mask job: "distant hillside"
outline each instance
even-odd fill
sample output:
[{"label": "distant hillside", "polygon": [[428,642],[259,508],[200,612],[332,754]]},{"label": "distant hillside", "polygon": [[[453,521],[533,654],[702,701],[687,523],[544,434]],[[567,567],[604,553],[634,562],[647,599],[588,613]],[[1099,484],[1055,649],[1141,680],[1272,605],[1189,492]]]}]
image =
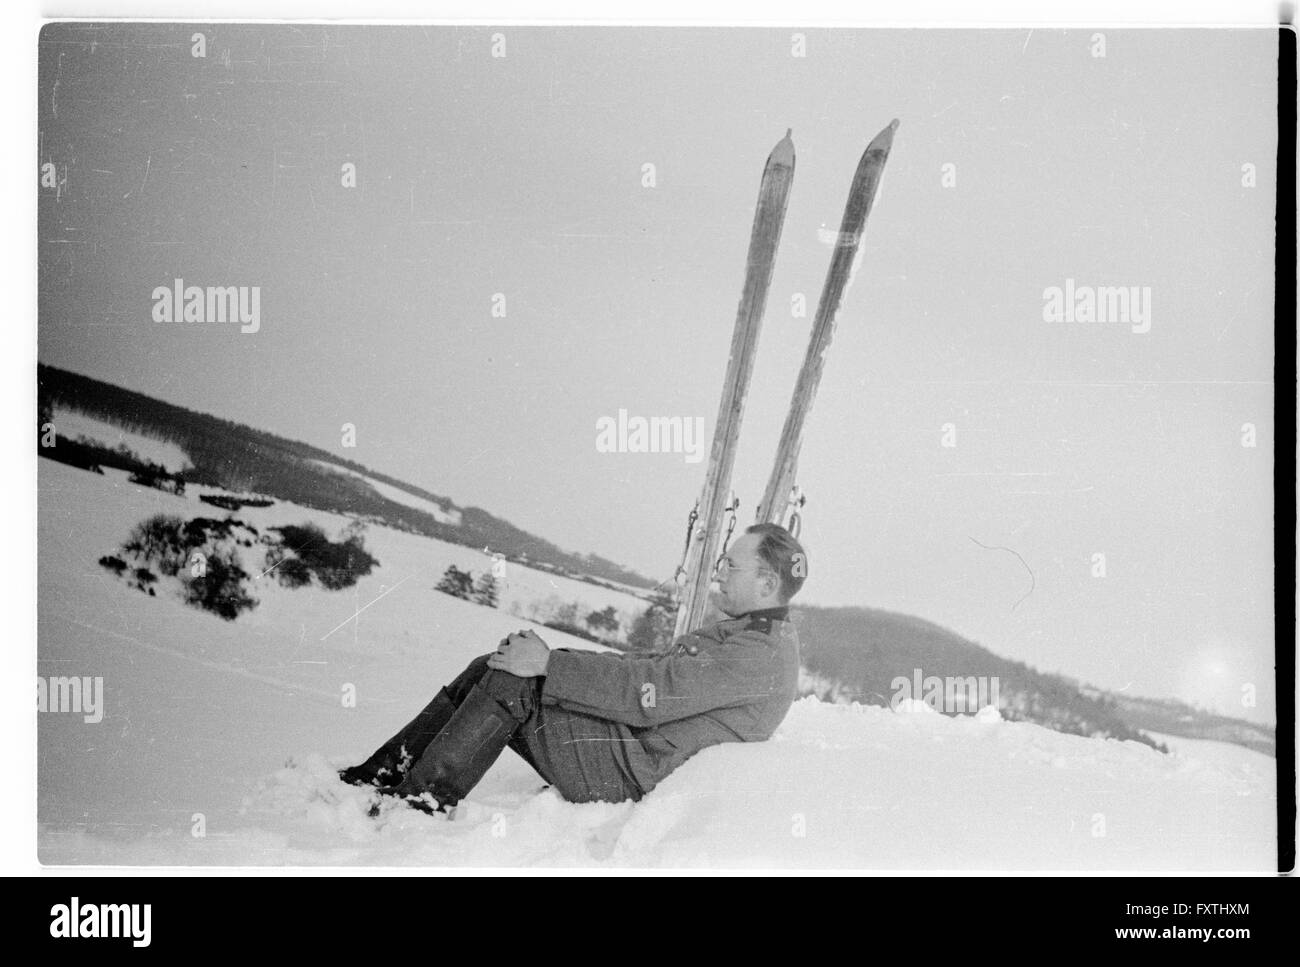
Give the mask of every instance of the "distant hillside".
[{"label": "distant hillside", "polygon": [[[483,548],[578,578],[612,582],[649,590],[656,582],[599,556],[569,552],[477,507],[458,508],[451,500],[309,445],[168,403],[88,377],[38,363],[39,412],[46,415],[56,408],[73,410],[133,432],[175,444],[185,452],[193,466],[180,474],[186,482],[215,486],[239,493],[258,493],[321,510],[360,516],[400,529],[467,546]],[[353,474],[361,474],[419,500],[442,506],[457,523],[437,519],[433,513],[388,497]],[[85,465],[93,455],[61,435],[55,448],[41,450],[41,456]],[[100,464],[134,470],[128,458],[104,452]]]},{"label": "distant hillside", "polygon": [[1175,702],[1130,698],[1087,686],[1067,677],[1039,672],[1026,664],[1001,657],[947,629],[916,617],[877,609],[800,606],[791,610],[801,639],[808,689],[825,697],[874,705],[890,705],[896,678],[912,680],[918,668],[922,676],[997,679],[1003,717],[1031,721],[1065,733],[1135,740],[1164,749],[1141,730],[1149,730],[1184,737],[1232,742],[1269,754],[1276,754],[1273,731],[1244,721],[1215,715]]},{"label": "distant hillside", "polygon": [[1276,738],[1274,730],[1261,725],[1203,710],[1173,699],[1155,699],[1127,696],[1111,692],[1106,694],[1113,700],[1118,714],[1132,726],[1156,732],[1196,739],[1207,739],[1237,744],[1271,756],[1276,756]]},{"label": "distant hillside", "polygon": [[[653,581],[598,556],[570,553],[476,507],[459,508],[449,499],[316,448],[42,364],[38,368],[41,422],[54,410],[72,410],[132,432],[177,445],[194,465],[172,476],[242,494],[260,494],[326,511],[348,514],[452,543],[503,553],[509,559],[599,585],[646,591]],[[998,699],[1005,718],[1031,721],[1066,733],[1137,740],[1161,749],[1143,730],[1199,739],[1219,739],[1274,755],[1273,730],[1173,702],[1117,695],[1001,657],[947,629],[913,616],[869,608],[798,606],[792,611],[803,644],[804,690],[828,699],[889,706],[897,677],[912,680],[917,669],[923,677],[998,679]],[[60,435],[56,447],[40,449],[41,456],[84,467],[97,465],[150,475],[136,454],[83,444]],[[428,511],[385,495],[358,474],[430,506]],[[665,630],[671,627],[672,602],[660,595],[657,605]]]}]

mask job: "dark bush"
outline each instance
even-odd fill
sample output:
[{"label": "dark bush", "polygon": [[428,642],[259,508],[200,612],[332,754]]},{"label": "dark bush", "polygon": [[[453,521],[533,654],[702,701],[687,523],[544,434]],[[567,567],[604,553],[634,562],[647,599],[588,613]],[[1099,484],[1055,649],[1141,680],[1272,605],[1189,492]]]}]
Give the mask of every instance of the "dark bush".
[{"label": "dark bush", "polygon": [[185,601],[211,612],[226,620],[233,620],[242,612],[255,606],[257,602],[243,587],[248,575],[239,565],[231,549],[223,548],[213,551],[208,557],[204,576],[189,578],[185,583]]},{"label": "dark bush", "polygon": [[[364,549],[364,537],[354,528],[343,541],[331,542],[317,525],[308,523],[303,525],[289,525],[271,529],[278,532],[281,538],[280,553],[285,556],[294,555],[299,564],[293,565],[288,561],[278,567],[275,572],[283,585],[291,587],[301,587],[313,577],[327,590],[338,590],[354,585],[360,577],[370,574],[379,562]],[[309,580],[302,580],[305,573]]]},{"label": "dark bush", "polygon": [[[311,524],[273,528],[274,536],[259,537],[258,530],[233,517],[219,518],[197,517],[187,520],[159,513],[135,526],[121,549],[122,555],[138,564],[155,566],[162,576],[176,578],[183,584],[185,602],[231,620],[258,603],[244,587],[251,577],[241,566],[238,547],[252,547],[256,541],[267,546],[264,574],[272,573],[283,586],[294,588],[308,586],[314,579],[327,589],[334,590],[354,585],[359,577],[369,573],[379,562],[365,551],[360,525],[351,525],[345,532],[345,540],[331,543],[320,528]],[[146,565],[132,569],[134,587],[154,593],[150,586],[159,580]],[[98,563],[122,575],[130,565],[121,558],[106,555]]]},{"label": "dark bush", "polygon": [[615,607],[611,605],[600,611],[592,611],[586,616],[585,623],[596,632],[605,631],[616,634],[620,628],[620,624]]},{"label": "dark bush", "polygon": [[130,474],[129,478],[130,482],[150,487],[179,495],[183,495],[185,491],[184,477],[181,473],[171,474],[163,467],[149,462],[145,467]]},{"label": "dark bush", "polygon": [[164,576],[174,576],[185,563],[193,535],[187,532],[188,525],[179,517],[159,514],[144,520],[134,528],[122,548],[125,553],[157,566]]},{"label": "dark bush", "polygon": [[670,597],[664,594],[658,594],[652,599],[648,608],[634,620],[627,642],[628,649],[656,651],[663,649],[671,642],[675,628],[676,610],[674,603]]},{"label": "dark bush", "polygon": [[462,571],[454,565],[449,565],[440,581],[435,585],[435,589],[444,593],[467,600],[471,600],[474,589],[473,575],[467,571]]},{"label": "dark bush", "polygon": [[153,595],[154,589],[151,585],[157,582],[158,578],[147,568],[137,568],[132,571],[134,579],[134,587],[138,590],[149,593]]},{"label": "dark bush", "polygon": [[312,578],[312,572],[304,561],[296,557],[286,557],[280,556],[280,563],[274,564],[272,560],[274,552],[268,552],[267,558],[268,564],[268,570],[273,566],[276,578],[282,586],[293,588],[300,588],[310,585]]},{"label": "dark bush", "polygon": [[[137,525],[122,546],[122,554],[146,565],[153,565],[163,576],[181,579],[186,602],[232,620],[242,611],[254,606],[256,602],[241,586],[248,575],[238,566],[233,547],[238,532],[252,530],[234,518],[220,519],[199,517],[186,521],[177,516],[160,514],[149,518]],[[134,587],[156,597],[153,586],[159,579],[147,566],[133,568]],[[201,554],[204,561],[203,575],[192,575],[189,566],[194,554]],[[100,563],[117,571],[117,565],[108,562],[121,559],[106,557]]]}]

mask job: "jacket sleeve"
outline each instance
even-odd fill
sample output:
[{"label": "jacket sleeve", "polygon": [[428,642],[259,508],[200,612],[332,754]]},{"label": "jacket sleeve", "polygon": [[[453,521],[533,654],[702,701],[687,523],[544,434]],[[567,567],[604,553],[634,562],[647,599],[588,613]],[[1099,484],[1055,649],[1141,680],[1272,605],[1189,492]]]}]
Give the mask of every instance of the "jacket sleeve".
[{"label": "jacket sleeve", "polygon": [[745,631],[692,655],[673,652],[648,658],[562,649],[551,652],[542,691],[542,703],[624,723],[633,727],[650,727],[717,709],[750,704],[779,693],[782,665],[777,651],[768,637],[757,631]]}]

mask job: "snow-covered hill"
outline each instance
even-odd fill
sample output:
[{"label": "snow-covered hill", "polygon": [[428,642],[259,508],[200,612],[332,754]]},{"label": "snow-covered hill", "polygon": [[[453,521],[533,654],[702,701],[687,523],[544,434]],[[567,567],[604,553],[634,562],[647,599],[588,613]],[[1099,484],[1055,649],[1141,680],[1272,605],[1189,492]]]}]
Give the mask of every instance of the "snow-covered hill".
[{"label": "snow-covered hill", "polygon": [[125,429],[76,411],[62,407],[54,407],[51,414],[51,420],[59,434],[73,440],[82,439],[99,444],[109,449],[124,447],[136,458],[149,463],[157,464],[174,473],[183,470],[191,464],[184,451],[177,445]]},{"label": "snow-covered hill", "polygon": [[[39,675],[103,677],[103,721],[63,711],[39,715],[39,858],[45,864],[371,864],[394,865],[834,867],[958,869],[1270,869],[1274,858],[1275,792],[1271,758],[1215,743],[1212,754],[1188,744],[1166,757],[1140,744],[1079,738],[989,716],[948,718],[920,705],[900,711],[799,701],[771,742],[704,750],[639,804],[566,804],[508,750],[451,822],[401,810],[379,824],[364,818],[364,794],[335,780],[332,768],[364,758],[469,661],[526,622],[431,590],[448,562],[482,571],[489,560],[472,550],[374,526],[365,539],[381,566],[349,591],[287,590],[264,578],[253,590],[261,605],[232,623],[186,606],[166,588],[147,598],[95,563],[116,549],[134,524],[155,512],[213,516],[194,488],[182,498],[130,484],[117,472],[99,476],[41,459],[39,466]],[[629,595],[509,565],[503,606],[550,595],[631,610],[639,603]],[[259,528],[313,520],[336,536],[346,519],[279,503],[237,514]],[[585,642],[542,628],[550,644],[584,648]]]},{"label": "snow-covered hill", "polygon": [[442,504],[419,497],[371,477],[358,473],[340,465],[312,459],[311,463],[328,471],[358,480],[384,498],[427,513],[441,523],[455,526],[461,524],[461,512],[454,508],[450,510]]}]

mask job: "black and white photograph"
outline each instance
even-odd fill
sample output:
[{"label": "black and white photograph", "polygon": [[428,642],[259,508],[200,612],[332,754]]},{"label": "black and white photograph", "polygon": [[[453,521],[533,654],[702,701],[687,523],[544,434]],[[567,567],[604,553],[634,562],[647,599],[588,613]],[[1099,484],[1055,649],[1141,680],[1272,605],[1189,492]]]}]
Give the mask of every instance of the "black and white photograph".
[{"label": "black and white photograph", "polygon": [[1294,447],[1294,387],[1275,382],[1277,271],[1280,140],[1278,27],[931,26],[126,20],[47,21],[37,43],[35,466],[36,859],[43,868],[426,868],[440,870],[1278,873],[1280,796],[1294,798],[1293,683],[1276,669],[1296,630],[1277,621],[1275,557],[1294,555],[1275,497],[1276,446]]}]

